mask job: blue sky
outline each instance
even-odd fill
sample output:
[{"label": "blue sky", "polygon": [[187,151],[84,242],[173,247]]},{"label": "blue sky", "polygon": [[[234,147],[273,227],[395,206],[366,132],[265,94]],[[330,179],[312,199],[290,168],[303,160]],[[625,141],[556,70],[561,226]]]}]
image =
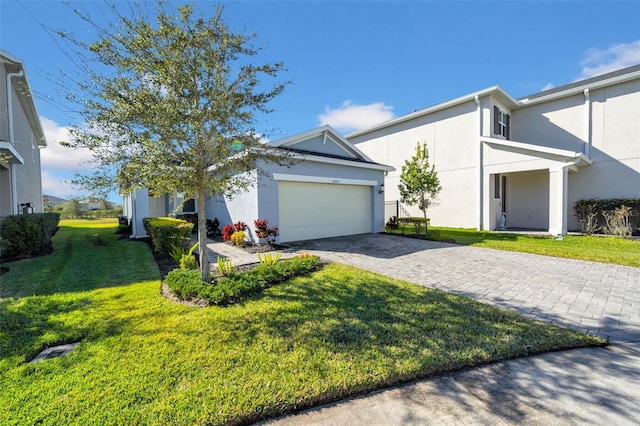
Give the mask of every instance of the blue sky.
[{"label": "blue sky", "polygon": [[[516,98],[609,71],[640,63],[640,1],[622,2],[507,2],[358,1],[350,2],[324,1],[224,1],[226,21],[235,31],[258,32],[257,44],[264,48],[259,59],[266,61],[283,61],[288,70],[280,76],[294,83],[271,105],[277,110],[260,121],[258,131],[276,128],[266,136],[273,140],[329,123],[345,134],[435,104],[498,84]],[[54,103],[65,103],[47,75],[70,67],[69,61],[41,25],[73,32],[91,40],[92,34],[62,1],[0,0],[0,46],[24,61],[49,145],[42,151],[43,193],[65,197],[80,192],[63,182],[77,172],[87,171],[87,166],[78,163],[88,155],[83,151],[72,152],[57,143],[65,138],[68,124],[82,124],[82,118],[70,116]],[[83,7],[96,18],[101,19],[95,3],[74,1],[73,6]],[[197,6],[205,15],[216,7],[214,2],[198,1]],[[128,6],[125,2],[117,2],[124,12]]]}]

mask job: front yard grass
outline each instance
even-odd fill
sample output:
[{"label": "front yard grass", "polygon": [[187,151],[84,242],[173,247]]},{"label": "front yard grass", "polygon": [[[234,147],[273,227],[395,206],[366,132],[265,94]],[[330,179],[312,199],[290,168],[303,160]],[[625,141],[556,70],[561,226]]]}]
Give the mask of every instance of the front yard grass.
[{"label": "front yard grass", "polygon": [[[604,344],[601,339],[533,320],[469,299],[395,280],[341,264],[331,264],[310,275],[284,282],[245,302],[226,307],[195,308],[170,302],[160,295],[159,272],[145,243],[116,240],[115,227],[99,229],[76,223],[74,228],[64,223],[54,239],[55,251],[51,256],[9,263],[10,271],[0,277],[0,416],[4,424],[201,424],[247,423],[422,377],[486,363],[553,350]],[[29,364],[24,362],[44,346],[81,340],[81,344],[65,357]]]},{"label": "front yard grass", "polygon": [[[605,236],[567,235],[561,240],[556,240],[550,236],[538,236],[498,232],[477,231],[473,229],[436,227],[431,226],[428,230],[435,231],[441,240],[453,240],[458,244],[529,253],[558,257],[617,264],[636,267],[640,267],[640,240],[635,240]],[[404,233],[409,236],[415,233],[413,227],[405,226]],[[387,227],[387,232],[401,234],[403,230],[392,230]]]}]

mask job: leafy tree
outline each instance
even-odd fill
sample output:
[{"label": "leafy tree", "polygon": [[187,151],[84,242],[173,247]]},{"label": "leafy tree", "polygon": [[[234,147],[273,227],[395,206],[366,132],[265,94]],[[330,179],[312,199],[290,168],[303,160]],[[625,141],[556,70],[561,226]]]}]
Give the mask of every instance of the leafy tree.
[{"label": "leafy tree", "polygon": [[423,213],[425,220],[427,217],[427,210],[433,203],[438,194],[442,190],[434,165],[430,165],[428,151],[426,142],[416,144],[415,155],[409,160],[405,160],[400,177],[401,180],[398,186],[400,193],[402,202],[411,205],[418,205],[418,207]]},{"label": "leafy tree", "polygon": [[[142,9],[150,3],[129,4],[131,18],[119,12],[114,2],[108,2],[109,9],[117,19],[108,28],[100,27],[87,13],[76,10],[77,14],[97,30],[97,41],[87,44],[71,34],[59,32],[63,39],[71,41],[82,68],[77,90],[69,91],[68,97],[80,105],[85,122],[83,126],[74,128],[68,146],[89,148],[93,153],[97,174],[85,178],[98,186],[117,185],[122,192],[147,187],[158,193],[184,192],[187,198],[196,198],[198,213],[198,239],[200,247],[206,247],[206,198],[211,195],[240,193],[255,183],[256,173],[261,171],[260,165],[270,162],[291,165],[291,159],[281,150],[269,149],[262,143],[255,128],[257,113],[270,113],[269,102],[283,91],[287,82],[264,83],[263,78],[274,79],[283,68],[281,63],[253,64],[260,50],[252,45],[256,35],[235,34],[224,22],[221,7],[217,7],[209,18],[195,12],[193,5],[184,5],[170,12],[165,2],[158,3],[153,13]],[[201,256],[202,280],[209,281],[209,264],[207,256]]]},{"label": "leafy tree", "polygon": [[60,205],[60,212],[64,218],[79,218],[82,214],[81,208],[80,197],[76,196],[70,196],[67,201],[66,201]]}]

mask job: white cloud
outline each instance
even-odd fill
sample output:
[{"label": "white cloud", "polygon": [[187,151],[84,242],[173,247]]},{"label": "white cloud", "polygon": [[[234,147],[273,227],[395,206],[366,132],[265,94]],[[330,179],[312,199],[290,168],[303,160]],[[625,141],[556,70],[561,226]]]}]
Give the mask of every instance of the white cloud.
[{"label": "white cloud", "polygon": [[553,83],[550,82],[546,84],[541,90],[542,91],[544,91],[552,89],[555,87]]},{"label": "white cloud", "polygon": [[324,113],[318,116],[321,125],[330,125],[335,128],[344,131],[355,131],[365,129],[374,125],[394,118],[393,107],[380,102],[366,105],[356,105],[347,99],[339,108],[333,109],[326,107]]},{"label": "white cloud", "polygon": [[580,62],[583,68],[578,80],[592,77],[623,68],[639,64],[640,62],[640,39],[629,43],[614,44],[604,49],[592,48],[586,51],[585,59]]},{"label": "white cloud", "polygon": [[84,162],[92,158],[92,153],[87,149],[74,149],[65,147],[59,144],[62,141],[68,141],[70,138],[69,127],[59,126],[56,122],[41,116],[41,122],[47,143],[47,147],[41,150],[41,161],[43,170],[56,170],[72,172],[76,172],[88,170],[93,168]]},{"label": "white cloud", "polygon": [[47,170],[42,170],[42,190],[43,194],[64,198],[74,195],[81,196],[80,192],[78,188],[65,181],[65,179]]}]

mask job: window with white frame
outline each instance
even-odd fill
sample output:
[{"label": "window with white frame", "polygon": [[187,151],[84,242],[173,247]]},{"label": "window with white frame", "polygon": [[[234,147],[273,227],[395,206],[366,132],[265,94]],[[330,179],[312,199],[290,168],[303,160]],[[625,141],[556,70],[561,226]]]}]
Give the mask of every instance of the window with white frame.
[{"label": "window with white frame", "polygon": [[505,137],[508,141],[510,138],[510,115],[508,114],[497,106],[494,106],[494,134]]}]

